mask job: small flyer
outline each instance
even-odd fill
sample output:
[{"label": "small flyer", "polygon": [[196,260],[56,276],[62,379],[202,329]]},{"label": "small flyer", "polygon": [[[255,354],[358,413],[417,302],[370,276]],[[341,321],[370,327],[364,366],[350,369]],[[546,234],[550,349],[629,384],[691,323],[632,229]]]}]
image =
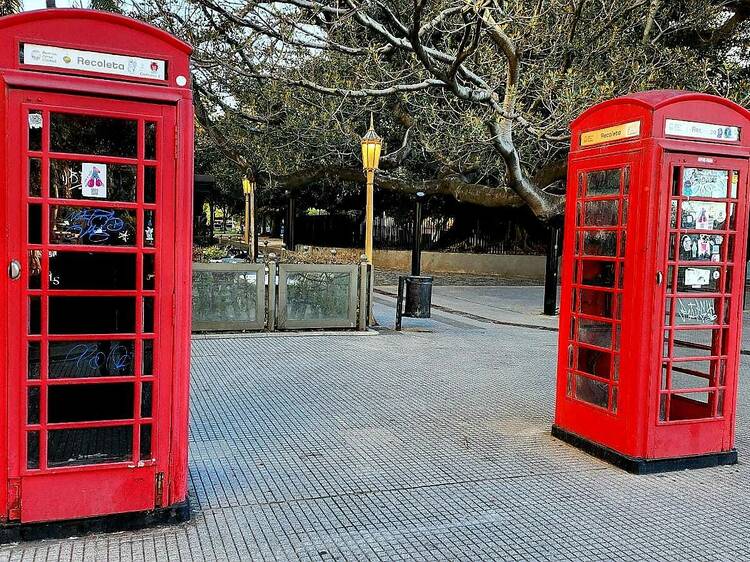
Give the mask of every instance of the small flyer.
[{"label": "small flyer", "polygon": [[86,197],[107,199],[107,164],[82,163],[82,170],[81,174],[82,182],[82,195]]},{"label": "small flyer", "polygon": [[686,268],[685,273],[685,285],[695,288],[701,288],[709,284],[711,271],[709,269],[693,268]]}]

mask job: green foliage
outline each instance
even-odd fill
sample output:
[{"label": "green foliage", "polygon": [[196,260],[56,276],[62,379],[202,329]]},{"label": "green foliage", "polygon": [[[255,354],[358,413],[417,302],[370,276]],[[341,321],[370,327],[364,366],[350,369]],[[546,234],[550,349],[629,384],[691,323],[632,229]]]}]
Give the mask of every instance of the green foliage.
[{"label": "green foliage", "polygon": [[[300,172],[317,167],[332,170],[329,179],[316,177],[308,192],[318,197],[310,203],[322,208],[341,204],[359,194],[361,179],[343,180],[334,170],[359,167],[359,138],[366,130],[370,110],[375,113],[376,129],[385,141],[384,154],[398,149],[409,126],[413,147],[400,165],[380,173],[398,185],[417,187],[422,182],[455,176],[467,186],[507,187],[507,162],[494,148],[487,124],[498,115],[489,105],[461,99],[449,88],[438,87],[360,98],[350,92],[412,84],[435,77],[413,53],[393,48],[379,35],[351,14],[325,26],[321,13],[284,2],[269,4],[248,0],[222,5],[235,19],[230,19],[207,0],[145,0],[137,15],[182,36],[196,47],[194,77],[217,134],[210,136],[199,127],[197,148],[200,167],[221,178],[223,193],[240,200],[240,176],[253,172],[270,179],[263,187],[269,204],[286,190],[307,184]],[[750,101],[750,28],[744,12],[731,10],[731,3],[715,0],[546,0],[542,1],[513,0],[484,5],[520,55],[519,80],[513,92],[513,139],[524,173],[542,187],[558,177],[568,149],[568,123],[588,107],[611,97],[648,89],[686,89],[719,94],[745,105]],[[421,38],[427,47],[447,53],[457,53],[466,25],[462,15],[470,5],[462,0],[427,1],[421,24],[432,20],[445,10],[457,9]],[[476,49],[463,65],[485,82],[501,101],[507,96],[509,62],[485,29]],[[392,19],[412,25],[414,0],[390,0],[380,3],[361,3],[357,11],[377,22],[399,39],[405,36]],[[353,53],[311,48],[312,39],[300,30],[317,25],[317,41],[357,50]],[[341,89],[326,94],[310,85]],[[456,85],[466,86],[469,80],[459,74]],[[339,6],[344,4],[322,1],[321,6]],[[282,6],[270,17],[269,6]],[[268,30],[259,24],[271,21]]]}]

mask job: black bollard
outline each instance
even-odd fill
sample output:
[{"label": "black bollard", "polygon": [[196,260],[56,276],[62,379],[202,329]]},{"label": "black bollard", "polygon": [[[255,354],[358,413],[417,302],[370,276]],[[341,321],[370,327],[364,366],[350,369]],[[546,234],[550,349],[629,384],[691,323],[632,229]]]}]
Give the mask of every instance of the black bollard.
[{"label": "black bollard", "polygon": [[549,226],[550,235],[546,258],[545,288],[544,291],[544,315],[555,315],[557,312],[557,293],[559,270],[559,259],[561,252],[562,225],[558,223],[551,223]]}]

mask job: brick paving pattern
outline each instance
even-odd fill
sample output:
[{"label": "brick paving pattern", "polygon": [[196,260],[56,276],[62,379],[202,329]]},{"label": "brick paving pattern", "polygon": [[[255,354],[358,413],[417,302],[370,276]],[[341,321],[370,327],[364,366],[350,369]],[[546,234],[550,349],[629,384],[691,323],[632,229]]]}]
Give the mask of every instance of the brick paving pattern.
[{"label": "brick paving pattern", "polygon": [[[205,339],[194,341],[190,470],[193,518],[185,524],[142,531],[0,547],[0,560],[505,560],[714,559],[733,560],[750,558],[750,482],[748,465],[638,477],[613,468],[551,438],[556,337],[554,332],[482,323],[443,313],[428,321],[413,321],[409,330],[399,334],[386,329],[376,336],[324,336]],[[750,456],[750,386],[744,384],[739,402],[737,447],[743,460]]]}]

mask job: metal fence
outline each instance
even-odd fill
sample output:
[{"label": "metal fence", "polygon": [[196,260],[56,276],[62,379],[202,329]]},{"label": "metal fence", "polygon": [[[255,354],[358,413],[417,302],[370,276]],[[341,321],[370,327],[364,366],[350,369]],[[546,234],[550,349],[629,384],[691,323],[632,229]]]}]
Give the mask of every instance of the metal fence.
[{"label": "metal fence", "polygon": [[[460,221],[450,217],[426,217],[421,224],[421,248],[426,251],[458,253],[520,254],[543,255],[546,251],[548,235],[546,228],[542,224],[527,217],[516,219],[506,217],[496,218],[484,216]],[[346,247],[361,248],[364,243],[364,225],[354,217],[347,215],[298,216],[295,228],[295,243],[317,246]],[[373,237],[375,247],[379,249],[404,250],[411,249],[413,237],[413,221],[375,217]]]},{"label": "metal fence", "polygon": [[334,329],[366,330],[369,309],[371,268],[366,264],[339,265],[333,264],[280,264],[272,261],[265,264],[193,263],[193,330],[200,332],[225,331],[254,331]]}]

